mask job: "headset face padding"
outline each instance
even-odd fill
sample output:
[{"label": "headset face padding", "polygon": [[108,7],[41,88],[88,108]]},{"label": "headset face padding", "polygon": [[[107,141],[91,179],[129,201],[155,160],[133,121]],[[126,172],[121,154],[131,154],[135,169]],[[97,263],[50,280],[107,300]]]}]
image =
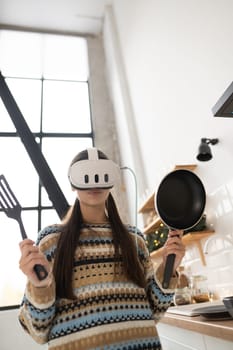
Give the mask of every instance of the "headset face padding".
[{"label": "headset face padding", "polygon": [[68,175],[71,185],[75,188],[80,189],[103,188],[107,189],[112,188],[119,178],[120,176],[120,170],[118,166],[113,161],[106,159],[99,159],[97,149],[93,148],[94,149],[88,149],[88,159],[78,161],[70,166]]}]

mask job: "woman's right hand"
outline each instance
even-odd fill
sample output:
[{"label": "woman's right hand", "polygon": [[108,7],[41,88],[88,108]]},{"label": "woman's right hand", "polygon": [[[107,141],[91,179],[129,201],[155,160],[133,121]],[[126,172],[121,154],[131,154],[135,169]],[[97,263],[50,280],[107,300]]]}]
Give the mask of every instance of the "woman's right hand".
[{"label": "woman's right hand", "polygon": [[[21,252],[21,256],[19,262],[19,267],[23,273],[27,276],[28,280],[36,287],[45,287],[49,285],[51,281],[51,267],[48,261],[45,257],[43,253],[39,251],[39,247],[34,244],[35,242],[29,239],[22,240],[19,245]],[[34,270],[34,266],[38,264],[44,266],[46,270],[48,273],[48,277],[47,277],[43,280],[39,280]]]}]

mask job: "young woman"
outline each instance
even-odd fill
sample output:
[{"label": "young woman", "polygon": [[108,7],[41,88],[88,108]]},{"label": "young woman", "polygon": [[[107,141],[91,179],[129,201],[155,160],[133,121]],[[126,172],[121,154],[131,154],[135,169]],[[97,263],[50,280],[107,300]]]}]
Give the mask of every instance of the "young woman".
[{"label": "young woman", "polygon": [[[155,325],[170,305],[177,280],[176,269],[184,256],[185,250],[181,240],[182,231],[171,231],[163,249],[163,261],[155,272],[143,235],[134,227],[123,224],[118,213],[110,188],[114,185],[117,175],[117,166],[101,152],[93,148],[81,152],[74,158],[69,169],[69,178],[72,188],[78,193],[74,204],[61,224],[47,227],[40,232],[37,245],[28,238],[20,243],[21,254],[20,267],[28,280],[24,297],[20,310],[19,319],[24,329],[39,343],[48,343],[49,350],[159,350],[161,346]],[[170,253],[176,254],[174,266],[174,275],[171,279],[169,289],[163,289],[161,285],[166,257]],[[34,271],[35,264],[43,265],[48,272],[48,276],[40,282]]]}]

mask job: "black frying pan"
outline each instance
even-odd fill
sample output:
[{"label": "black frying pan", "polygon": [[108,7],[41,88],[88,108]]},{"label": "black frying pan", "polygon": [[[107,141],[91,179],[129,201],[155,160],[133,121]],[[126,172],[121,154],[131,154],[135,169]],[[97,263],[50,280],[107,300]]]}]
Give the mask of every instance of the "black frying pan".
[{"label": "black frying pan", "polygon": [[[198,176],[189,170],[180,169],[171,172],[167,175],[164,178],[159,185],[157,193],[155,197],[155,207],[159,216],[165,225],[172,229],[186,230],[196,225],[200,220],[204,212],[206,201],[206,195],[204,186]],[[170,279],[172,274],[175,257],[175,254],[170,254],[167,258],[162,286],[166,289],[169,285]]]}]

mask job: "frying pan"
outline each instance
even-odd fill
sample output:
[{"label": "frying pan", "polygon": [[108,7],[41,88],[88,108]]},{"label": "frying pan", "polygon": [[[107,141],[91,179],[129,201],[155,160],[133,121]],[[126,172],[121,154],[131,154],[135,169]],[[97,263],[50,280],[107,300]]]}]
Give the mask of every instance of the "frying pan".
[{"label": "frying pan", "polygon": [[[179,169],[171,172],[164,177],[159,186],[155,198],[155,207],[160,218],[165,225],[174,230],[178,229],[181,230],[186,230],[191,228],[197,224],[200,220],[202,218],[206,202],[206,194],[204,186],[198,176],[191,171],[184,169]],[[175,254],[169,254],[166,261],[164,275],[162,284],[163,288],[167,289],[169,285],[170,279],[173,271],[173,267],[175,258]]]}]

